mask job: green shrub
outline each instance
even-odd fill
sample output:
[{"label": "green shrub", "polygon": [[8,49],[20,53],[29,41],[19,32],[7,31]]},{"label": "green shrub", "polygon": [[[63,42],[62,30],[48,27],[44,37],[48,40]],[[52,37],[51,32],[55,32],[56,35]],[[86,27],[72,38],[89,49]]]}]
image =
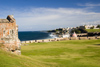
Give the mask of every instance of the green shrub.
[{"label": "green shrub", "polygon": [[73,33],[75,32],[76,33],[81,33],[81,31],[77,29],[75,29],[70,32]]},{"label": "green shrub", "polygon": [[94,26],[90,28],[90,29],[94,29]]},{"label": "green shrub", "polygon": [[100,28],[100,25],[97,25],[97,28]]}]

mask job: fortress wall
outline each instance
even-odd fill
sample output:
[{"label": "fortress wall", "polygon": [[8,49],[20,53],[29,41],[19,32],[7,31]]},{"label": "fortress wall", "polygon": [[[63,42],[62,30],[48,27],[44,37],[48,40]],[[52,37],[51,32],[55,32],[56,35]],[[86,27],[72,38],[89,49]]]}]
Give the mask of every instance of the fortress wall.
[{"label": "fortress wall", "polygon": [[50,39],[44,39],[43,42],[50,42]]},{"label": "fortress wall", "polygon": [[43,40],[35,40],[35,43],[39,43],[43,42]]},{"label": "fortress wall", "polygon": [[96,39],[96,37],[88,37],[89,40]]},{"label": "fortress wall", "polygon": [[68,39],[73,40],[79,40],[79,38],[77,37],[71,37]]},{"label": "fortress wall", "polygon": [[56,38],[56,41],[60,41],[64,39],[62,38]]},{"label": "fortress wall", "polygon": [[97,36],[97,39],[100,39],[100,36]]},{"label": "fortress wall", "polygon": [[21,41],[21,43],[26,43],[26,41]]},{"label": "fortress wall", "polygon": [[55,38],[51,39],[47,39],[37,40],[27,41],[23,41],[20,43],[38,43],[45,42],[49,42],[58,41],[69,40],[68,38]]},{"label": "fortress wall", "polygon": [[50,41],[55,41],[57,39],[50,39]]},{"label": "fortress wall", "polygon": [[82,34],[77,34],[77,36],[83,36],[88,34],[86,33],[80,33]]},{"label": "fortress wall", "polygon": [[69,40],[69,38],[64,38],[64,40]]},{"label": "fortress wall", "polygon": [[[96,39],[100,39],[100,36],[97,36],[97,38],[95,37],[79,37],[75,38],[77,37],[64,38],[59,38],[47,39],[38,40],[26,41],[22,41],[22,43],[37,43],[48,42],[58,41],[69,40],[89,40]],[[32,41],[33,41],[34,42],[32,42]]]},{"label": "fortress wall", "polygon": [[88,40],[88,38],[86,37],[79,37],[79,40]]},{"label": "fortress wall", "polygon": [[29,41],[25,41],[25,43],[32,43]]},{"label": "fortress wall", "polygon": [[21,53],[20,50],[21,48],[20,47],[21,43],[18,37],[18,25],[17,27],[16,22],[12,15],[9,15],[8,14],[7,19],[0,19],[0,44],[1,42],[4,46],[4,49],[8,51],[12,51],[14,53],[20,54]]},{"label": "fortress wall", "polygon": [[35,40],[31,40],[30,43],[35,43]]}]

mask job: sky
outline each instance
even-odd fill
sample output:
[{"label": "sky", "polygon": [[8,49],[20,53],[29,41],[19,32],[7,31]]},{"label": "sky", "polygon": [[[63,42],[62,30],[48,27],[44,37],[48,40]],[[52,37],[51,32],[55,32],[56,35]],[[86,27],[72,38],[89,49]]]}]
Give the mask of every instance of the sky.
[{"label": "sky", "polygon": [[19,31],[37,31],[46,30],[50,30],[62,27],[63,28],[70,27],[74,27],[82,25],[91,24],[100,24],[100,0],[0,0],[0,18],[3,19],[1,18],[6,18],[8,14],[9,15],[14,15],[14,17],[16,20],[16,22],[19,27]]}]

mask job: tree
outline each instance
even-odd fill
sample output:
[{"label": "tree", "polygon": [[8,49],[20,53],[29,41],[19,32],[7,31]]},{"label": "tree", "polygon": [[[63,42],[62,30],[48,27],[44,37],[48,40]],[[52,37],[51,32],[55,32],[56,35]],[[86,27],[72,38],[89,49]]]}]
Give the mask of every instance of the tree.
[{"label": "tree", "polygon": [[94,29],[94,26],[93,26],[89,29]]},{"label": "tree", "polygon": [[72,33],[76,32],[74,33],[80,33],[82,32],[78,29],[74,29],[70,32]]},{"label": "tree", "polygon": [[97,25],[97,28],[100,28],[100,25]]}]

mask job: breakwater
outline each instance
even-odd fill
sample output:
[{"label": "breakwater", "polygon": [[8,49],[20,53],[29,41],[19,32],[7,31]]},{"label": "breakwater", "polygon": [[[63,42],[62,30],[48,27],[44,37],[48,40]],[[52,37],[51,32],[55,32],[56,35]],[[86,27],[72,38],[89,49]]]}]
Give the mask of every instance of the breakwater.
[{"label": "breakwater", "polygon": [[68,40],[89,40],[96,39],[100,39],[100,36],[91,36],[93,37],[90,36],[88,37],[75,37],[63,38],[58,38],[48,39],[36,40],[31,40],[25,41],[21,41],[21,43],[36,43],[49,42],[57,41]]}]

